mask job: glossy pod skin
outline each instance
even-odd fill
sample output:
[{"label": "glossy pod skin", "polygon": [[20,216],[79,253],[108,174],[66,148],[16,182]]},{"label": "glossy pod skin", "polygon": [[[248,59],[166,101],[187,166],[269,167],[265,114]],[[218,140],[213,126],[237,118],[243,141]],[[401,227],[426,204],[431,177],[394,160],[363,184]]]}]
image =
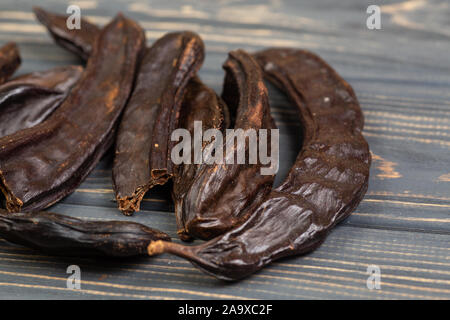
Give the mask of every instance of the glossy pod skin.
[{"label": "glossy pod skin", "polygon": [[33,11],[36,17],[47,29],[49,33],[55,41],[57,43],[61,46],[74,53],[82,59],[87,60],[92,51],[93,46],[96,38],[100,32],[100,29],[95,25],[81,18],[80,25],[80,29],[67,29],[67,20],[68,16],[50,13],[39,7],[33,7]]},{"label": "glossy pod skin", "polygon": [[[230,116],[227,107],[221,98],[210,88],[203,84],[198,77],[194,77],[188,84],[184,98],[179,121],[179,127],[188,130],[191,137],[194,137],[194,121],[201,121],[202,125],[202,131],[204,132],[209,129],[216,129],[223,132],[230,124]],[[175,212],[178,224],[181,222],[179,218],[181,215],[182,203],[195,180],[197,171],[200,167],[200,164],[195,164],[193,155],[191,155],[191,164],[183,164],[175,166],[173,177],[173,189],[172,196],[175,206]],[[185,241],[192,240],[191,236],[184,232],[184,225],[178,225],[179,233],[180,238]],[[194,142],[192,138],[191,143],[191,150],[194,150]],[[203,142],[201,148],[204,149],[208,143]]]},{"label": "glossy pod skin", "polygon": [[235,280],[243,278],[259,270],[273,261],[283,257],[302,254],[314,249],[322,243],[333,226],[348,216],[359,203],[367,190],[371,158],[368,145],[361,133],[363,126],[363,117],[356,97],[350,85],[339,76],[326,62],[313,53],[295,49],[270,49],[254,54],[269,80],[285,91],[299,109],[304,130],[304,144],[284,183],[270,193],[252,214],[244,224],[204,244],[190,247],[159,241],[151,243],[149,247],[149,255],[168,252],[185,258],[207,273],[224,280]]},{"label": "glossy pod skin", "polygon": [[10,214],[6,210],[0,209],[0,237],[14,243],[42,251],[53,255],[74,256],[91,256],[126,257],[146,255],[148,244],[152,241],[159,240],[170,241],[170,237],[164,233],[141,224],[122,221],[87,221],[58,214],[47,212],[23,213]]},{"label": "glossy pod skin", "polygon": [[[202,164],[197,173],[195,179],[183,200],[176,209],[177,225],[183,227],[178,230],[179,235],[188,234],[193,237],[207,240],[219,235],[243,223],[249,216],[250,211],[243,211],[248,207],[256,205],[271,189],[274,177],[273,175],[264,175],[260,173],[262,165],[258,162],[250,165],[248,157],[249,143],[245,142],[246,164],[215,164]],[[226,73],[222,97],[234,118],[234,129],[254,129],[254,130],[275,128],[270,112],[267,90],[263,82],[263,77],[258,64],[249,54],[242,50],[230,52],[229,57],[224,66]],[[235,143],[233,149],[238,148]]]},{"label": "glossy pod skin", "polygon": [[13,42],[9,42],[0,48],[0,84],[4,83],[17,69],[21,63],[21,59],[19,51],[17,45]]},{"label": "glossy pod skin", "polygon": [[80,78],[83,70],[81,66],[69,66],[65,67],[59,67],[46,71],[32,73],[15,78],[0,86],[0,137],[14,133],[20,130],[32,127],[42,122],[60,105],[72,88]]},{"label": "glossy pod skin", "polygon": [[[123,116],[117,137],[115,158],[113,169],[113,182],[119,208],[124,214],[129,215],[139,210],[140,203],[145,193],[156,184],[164,184],[168,179],[154,179],[154,171],[155,167],[153,163],[165,164],[170,162],[170,155],[167,150],[171,134],[178,124],[178,118],[184,92],[189,79],[193,77],[203,61],[204,55],[203,41],[196,34],[189,32],[177,32],[167,34],[158,40],[148,49],[142,61],[135,88]],[[161,150],[165,147],[165,151]]]},{"label": "glossy pod skin", "polygon": [[113,21],[104,28],[100,34],[82,77],[59,108],[44,122],[32,128],[26,129],[0,139],[0,187],[6,198],[6,207],[10,212],[27,211],[37,211],[51,205],[73,191],[84,179],[98,162],[104,153],[112,144],[118,120],[131,92],[139,59],[145,45],[144,32],[137,24],[119,14]]}]

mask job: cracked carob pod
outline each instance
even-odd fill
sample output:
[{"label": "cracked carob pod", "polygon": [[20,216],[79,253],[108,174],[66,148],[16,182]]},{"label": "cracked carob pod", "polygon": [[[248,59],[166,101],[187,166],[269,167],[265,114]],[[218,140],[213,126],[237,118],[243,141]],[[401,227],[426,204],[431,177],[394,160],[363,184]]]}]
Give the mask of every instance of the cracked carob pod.
[{"label": "cracked carob pod", "polygon": [[0,48],[0,84],[4,83],[17,69],[21,63],[21,59],[19,51],[17,45],[13,42],[9,42]]},{"label": "cracked carob pod", "polygon": [[[140,203],[145,193],[156,184],[163,184],[168,180],[159,176],[155,178],[155,169],[166,168],[166,164],[171,162],[168,147],[172,131],[177,128],[181,105],[185,89],[190,78],[194,76],[203,61],[204,55],[204,48],[203,43],[199,36],[191,32],[177,32],[168,34],[157,40],[146,52],[141,64],[135,88],[122,118],[117,137],[115,158],[113,168],[113,182],[119,209],[128,216],[139,209]],[[168,178],[169,172],[164,177]]]},{"label": "cracked carob pod", "polygon": [[84,60],[88,59],[93,47],[96,38],[100,32],[100,29],[95,25],[83,19],[80,20],[80,28],[68,29],[67,22],[68,16],[51,13],[39,7],[33,7],[33,11],[38,20],[46,27],[49,33],[57,44],[76,54],[78,56]]},{"label": "cracked carob pod", "polygon": [[363,126],[363,116],[356,97],[350,85],[339,76],[328,64],[316,55],[307,51],[292,49],[268,49],[255,55],[269,79],[286,92],[300,111],[304,134],[303,147],[283,184],[271,192],[252,214],[244,224],[206,243],[191,247],[161,241],[153,242],[149,247],[149,254],[168,252],[190,260],[193,264],[208,273],[224,280],[235,280],[248,276],[279,258],[306,253],[316,248],[323,242],[331,228],[350,214],[362,199],[367,189],[371,159],[368,145],[361,133]]},{"label": "cracked carob pod", "polygon": [[[245,141],[244,145],[239,146],[234,141],[233,152],[239,147],[246,150],[239,150],[238,153],[245,153],[245,164],[236,163],[232,164],[211,163],[210,158],[215,144],[211,144],[204,150],[204,162],[198,170],[194,180],[183,199],[176,204],[176,215],[178,227],[178,233],[183,240],[189,236],[202,239],[210,239],[223,233],[244,222],[249,216],[250,211],[243,211],[248,207],[256,205],[271,189],[274,178],[273,174],[261,174],[262,165],[258,159],[254,164],[249,162],[249,142]],[[247,53],[241,50],[230,52],[229,57],[224,66],[226,73],[222,97],[227,105],[234,119],[234,129],[253,130],[259,137],[260,129],[271,129],[275,128],[270,112],[267,90],[263,82],[263,75],[257,62]],[[228,157],[225,149],[223,155]],[[230,156],[235,157],[234,153]]]},{"label": "cracked carob pod", "polygon": [[85,178],[98,162],[104,153],[112,144],[116,127],[120,116],[131,92],[139,59],[145,45],[144,31],[134,22],[119,14],[114,20],[103,29],[99,36],[82,77],[59,108],[44,122],[32,128],[26,129],[0,139],[0,187],[6,198],[6,207],[10,212],[25,211],[35,211],[48,207],[73,191]]},{"label": "cracked carob pod", "polygon": [[80,78],[83,70],[80,66],[56,67],[47,71],[35,72],[15,78],[0,86],[0,137],[14,133],[20,130],[32,127],[44,121],[63,101],[72,88]]},{"label": "cracked carob pod", "polygon": [[159,240],[170,241],[170,236],[162,232],[137,223],[124,221],[87,221],[59,214],[47,212],[19,213],[11,214],[0,208],[0,236],[10,242],[32,248],[52,255],[75,256],[91,256],[126,257],[146,255],[148,246],[151,241]]},{"label": "cracked carob pod", "polygon": [[[202,132],[211,129],[215,129],[224,132],[229,126],[230,119],[227,107],[221,98],[210,88],[203,84],[198,77],[194,77],[188,84],[184,98],[179,121],[180,127],[189,131],[191,137],[194,137],[194,131],[195,121],[200,121],[202,126]],[[185,163],[174,167],[172,197],[174,201],[176,217],[180,216],[183,200],[187,194],[195,180],[197,171],[200,167],[200,164],[196,164],[193,155],[191,155],[190,164]],[[181,232],[179,234],[180,238],[186,241],[192,239],[188,234]],[[200,141],[202,151],[208,143]],[[193,139],[191,139],[191,151],[195,148]],[[184,230],[183,225],[178,225],[178,230]],[[177,218],[177,223],[182,222]]]}]

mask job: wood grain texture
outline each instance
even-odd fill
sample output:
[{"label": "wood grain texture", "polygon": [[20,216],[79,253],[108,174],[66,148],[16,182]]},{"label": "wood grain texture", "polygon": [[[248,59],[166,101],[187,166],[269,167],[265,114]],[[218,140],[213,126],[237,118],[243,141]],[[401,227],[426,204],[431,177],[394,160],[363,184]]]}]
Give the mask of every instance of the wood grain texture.
[{"label": "wood grain texture", "polygon": [[[103,26],[119,10],[138,21],[145,28],[149,44],[166,32],[188,30],[196,31],[203,37],[206,47],[206,60],[200,72],[203,81],[220,93],[222,88],[223,74],[221,67],[229,51],[239,48],[254,51],[271,46],[292,46],[315,51],[340,73],[355,89],[366,119],[364,134],[374,155],[368,193],[354,213],[336,228],[318,250],[305,256],[283,260],[238,283],[226,284],[204,275],[183,260],[165,255],[159,257],[118,262],[50,257],[0,240],[0,298],[135,299],[319,299],[323,298],[378,299],[450,299],[450,61],[449,4],[447,0],[331,1],[257,0],[189,1],[90,0],[80,2],[83,16]],[[168,187],[157,188],[145,196],[141,211],[132,218],[123,217],[116,207],[111,181],[112,152],[110,152],[76,191],[50,210],[56,212],[89,219],[129,219],[166,231],[177,241],[175,220]],[[3,0],[0,6],[0,46],[10,40],[18,43],[23,59],[19,74],[81,62],[55,45],[42,27],[34,19],[31,10],[34,1]],[[280,167],[275,186],[283,180],[301,145],[296,110],[278,90],[269,85],[272,114],[280,130]],[[81,291],[66,290],[66,268],[72,264],[80,265],[82,272]],[[381,7],[381,30],[367,30],[366,25],[366,7],[378,3]],[[381,270],[381,290],[369,290],[366,286],[368,265],[378,265]],[[62,13],[67,9],[68,1],[42,0],[37,5]]]}]

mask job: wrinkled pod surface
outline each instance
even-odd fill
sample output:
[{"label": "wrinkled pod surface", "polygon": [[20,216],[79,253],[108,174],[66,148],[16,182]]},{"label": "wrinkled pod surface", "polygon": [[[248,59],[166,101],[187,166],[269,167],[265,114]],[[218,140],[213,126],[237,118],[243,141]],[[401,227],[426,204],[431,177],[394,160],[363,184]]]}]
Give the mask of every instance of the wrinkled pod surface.
[{"label": "wrinkled pod surface", "polygon": [[[215,147],[223,148],[210,143],[203,154],[203,163],[197,171],[194,180],[182,201],[176,203],[176,215],[179,228],[178,232],[182,239],[188,235],[195,238],[210,239],[227,231],[243,223],[249,216],[252,210],[245,210],[257,205],[271,189],[274,178],[274,174],[262,174],[260,170],[263,166],[258,159],[255,163],[250,163],[250,138],[240,145],[234,141],[231,146],[231,157],[236,157],[235,153],[245,153],[245,160],[242,165],[235,160],[233,164],[213,162],[214,156],[212,151],[218,152]],[[227,105],[234,120],[234,129],[244,132],[252,131],[259,135],[261,129],[274,129],[275,125],[270,113],[267,90],[263,82],[263,76],[257,63],[249,54],[242,50],[230,52],[229,57],[224,66],[226,73],[222,97]],[[223,153],[224,158],[229,157],[228,149],[224,138]]]},{"label": "wrinkled pod surface", "polygon": [[20,130],[30,128],[42,122],[50,116],[61,104],[80,78],[84,68],[77,66],[68,66],[66,67],[58,67],[47,71],[35,72],[15,78],[0,86],[0,137],[14,133]]}]

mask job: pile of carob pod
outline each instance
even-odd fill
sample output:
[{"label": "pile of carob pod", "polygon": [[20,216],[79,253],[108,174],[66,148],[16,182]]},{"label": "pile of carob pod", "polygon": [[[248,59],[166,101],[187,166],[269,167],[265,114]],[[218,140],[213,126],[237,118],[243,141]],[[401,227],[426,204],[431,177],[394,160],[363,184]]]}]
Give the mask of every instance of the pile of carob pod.
[{"label": "pile of carob pod", "polygon": [[[183,257],[205,272],[221,279],[234,280],[248,276],[276,259],[309,252],[321,244],[332,227],[349,215],[362,199],[367,189],[371,158],[368,145],[362,135],[363,116],[353,89],[323,59],[308,51],[289,48],[273,48],[250,54],[242,50],[232,51],[223,66],[226,74],[221,98],[196,76],[204,58],[204,44],[198,35],[189,31],[168,33],[147,47],[144,32],[137,23],[120,14],[102,29],[82,19],[80,29],[67,30],[66,17],[35,8],[36,17],[47,29],[56,42],[86,61],[86,67],[71,66],[23,75],[7,81],[21,63],[17,46],[11,42],[0,49],[0,187],[5,199],[5,209],[0,209],[0,236],[11,242],[38,249],[51,254],[109,256],[121,257],[167,253]],[[184,128],[193,133],[195,121],[202,121],[203,129],[273,129],[276,125],[271,117],[264,77],[285,92],[299,111],[303,134],[302,147],[284,182],[272,191],[273,175],[260,174],[261,164],[190,164],[174,165],[169,157],[174,144],[169,137],[174,129]],[[106,151],[114,145],[113,181],[118,207],[127,216],[138,210],[144,194],[153,187],[172,180],[178,234],[182,240],[200,239],[209,240],[194,246],[173,243],[167,234],[133,222],[105,222],[87,221],[42,211],[75,190],[95,166]],[[211,148],[211,142],[201,148]]]}]

